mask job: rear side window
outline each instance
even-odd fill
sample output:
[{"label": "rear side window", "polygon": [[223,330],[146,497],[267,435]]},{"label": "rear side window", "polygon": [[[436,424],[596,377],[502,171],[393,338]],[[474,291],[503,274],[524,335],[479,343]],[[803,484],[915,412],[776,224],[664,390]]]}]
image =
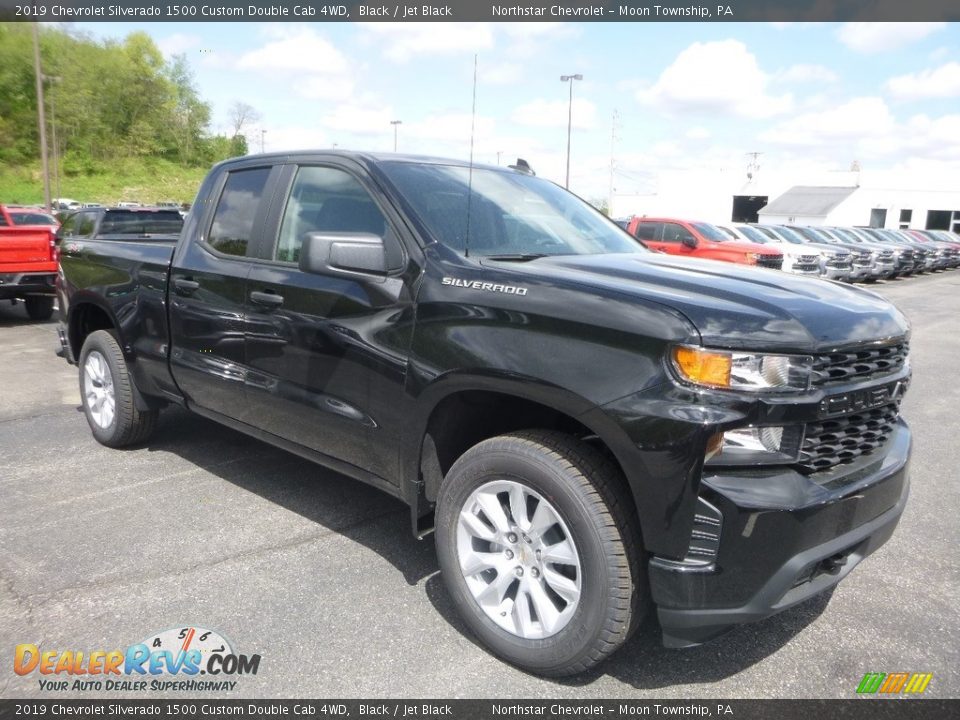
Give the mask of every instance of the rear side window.
[{"label": "rear side window", "polygon": [[176,234],[180,232],[184,221],[177,211],[153,211],[119,210],[106,212],[100,230],[100,235],[123,234],[145,235],[158,234]]},{"label": "rear side window", "polygon": [[642,222],[637,224],[635,235],[638,239],[645,240],[654,240],[657,233],[658,223],[644,223]]},{"label": "rear side window", "polygon": [[92,213],[80,213],[78,216],[78,220],[75,232],[77,236],[84,237],[89,237],[93,235],[95,224],[95,215]]},{"label": "rear side window", "polygon": [[241,257],[246,256],[248,247],[253,235],[254,224],[271,168],[256,168],[247,170],[240,170],[229,173],[228,177],[218,203],[207,240],[208,246],[221,253]]}]

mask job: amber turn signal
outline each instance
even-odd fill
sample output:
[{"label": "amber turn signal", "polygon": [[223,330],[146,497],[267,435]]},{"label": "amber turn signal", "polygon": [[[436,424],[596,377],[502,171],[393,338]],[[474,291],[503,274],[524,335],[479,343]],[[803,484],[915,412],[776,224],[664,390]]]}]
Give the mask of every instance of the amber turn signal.
[{"label": "amber turn signal", "polygon": [[701,348],[685,346],[678,346],[673,349],[673,357],[676,368],[684,378],[696,384],[720,387],[729,387],[732,363],[732,354],[705,350]]}]

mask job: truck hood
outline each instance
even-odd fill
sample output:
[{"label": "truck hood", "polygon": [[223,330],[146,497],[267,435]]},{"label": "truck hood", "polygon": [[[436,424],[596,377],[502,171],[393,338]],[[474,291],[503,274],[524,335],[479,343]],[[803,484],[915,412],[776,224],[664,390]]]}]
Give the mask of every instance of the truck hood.
[{"label": "truck hood", "polygon": [[706,346],[791,352],[822,352],[858,343],[904,337],[910,332],[907,320],[895,306],[875,293],[838,283],[771,270],[715,261],[645,253],[546,257],[521,264],[484,260],[487,264],[528,276],[531,295],[538,283],[581,286],[594,293],[628,295],[679,310],[694,324]]}]

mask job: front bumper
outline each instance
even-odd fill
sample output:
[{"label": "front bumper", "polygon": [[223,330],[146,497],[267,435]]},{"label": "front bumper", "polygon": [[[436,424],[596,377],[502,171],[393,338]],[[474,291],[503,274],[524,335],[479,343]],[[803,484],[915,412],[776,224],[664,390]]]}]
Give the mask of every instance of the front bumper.
[{"label": "front bumper", "polygon": [[907,425],[901,419],[883,451],[859,458],[856,462],[808,477],[789,469],[705,471],[700,495],[723,516],[716,561],[706,567],[654,557],[649,562],[649,580],[667,647],[682,647],[700,644],[740,624],[759,620],[789,608],[835,585],[891,536],[905,507],[909,491],[908,472],[911,438]]},{"label": "front bumper", "polygon": [[872,264],[868,265],[853,264],[849,278],[850,281],[857,281],[864,280],[874,275],[874,269]]},{"label": "front bumper", "polygon": [[841,268],[829,265],[823,265],[821,269],[821,277],[832,280],[847,280],[851,279],[852,269],[849,265]]}]

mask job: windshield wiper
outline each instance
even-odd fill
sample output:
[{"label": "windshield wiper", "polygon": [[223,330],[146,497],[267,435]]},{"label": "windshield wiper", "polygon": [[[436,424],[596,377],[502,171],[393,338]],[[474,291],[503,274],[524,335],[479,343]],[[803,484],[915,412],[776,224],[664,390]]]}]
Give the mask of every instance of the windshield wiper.
[{"label": "windshield wiper", "polygon": [[550,256],[548,253],[515,253],[513,254],[507,254],[487,255],[483,256],[484,259],[500,261],[524,262]]}]

